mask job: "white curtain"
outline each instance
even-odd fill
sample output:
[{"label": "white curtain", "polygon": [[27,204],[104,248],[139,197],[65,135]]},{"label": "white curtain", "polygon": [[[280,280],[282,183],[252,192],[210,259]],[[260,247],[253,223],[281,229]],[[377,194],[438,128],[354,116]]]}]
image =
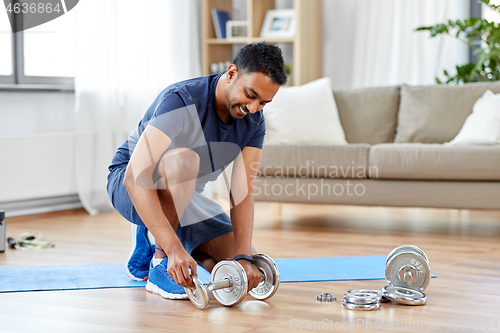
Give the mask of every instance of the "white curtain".
[{"label": "white curtain", "polygon": [[77,14],[77,66],[75,80],[76,99],[75,148],[76,173],[79,196],[84,207],[92,215],[112,208],[106,190],[108,167],[115,152],[138,123],[147,109],[159,92],[168,85],[177,81],[201,75],[201,61],[199,31],[200,0],[104,0],[81,0],[75,10]]},{"label": "white curtain", "polygon": [[419,85],[435,84],[435,77],[445,78],[442,73],[445,68],[450,73],[456,73],[455,66],[468,63],[468,46],[463,42],[457,40],[452,36],[438,36],[431,39],[428,31],[415,31],[416,27],[433,25],[451,20],[469,18],[470,0],[358,0],[352,79],[353,87],[385,86],[402,84]]}]

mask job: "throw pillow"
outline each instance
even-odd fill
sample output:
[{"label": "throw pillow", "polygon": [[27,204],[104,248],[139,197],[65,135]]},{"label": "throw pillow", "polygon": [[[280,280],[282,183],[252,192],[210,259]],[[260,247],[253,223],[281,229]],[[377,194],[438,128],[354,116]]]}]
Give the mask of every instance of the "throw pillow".
[{"label": "throw pillow", "polygon": [[337,108],[332,91],[330,78],[322,78],[300,86],[281,87],[274,97],[272,102],[267,104],[264,109],[264,114],[267,132],[264,141],[264,145],[278,144],[323,144],[327,145],[336,144],[347,144],[344,132],[340,122]]},{"label": "throw pillow", "polygon": [[488,89],[496,93],[500,93],[500,82],[493,82],[467,83],[463,85],[446,85],[412,86],[402,85],[400,104],[398,115],[398,121],[394,143],[438,143],[442,144],[451,140],[458,134],[466,119],[470,114],[474,104]]},{"label": "throw pillow", "polygon": [[370,144],[389,143],[393,142],[396,130],[397,117],[399,105],[400,88],[398,87],[374,87],[353,89],[337,90],[333,91],[336,104],[338,109],[340,120],[346,136],[346,140],[350,143],[366,143]]},{"label": "throw pillow", "polygon": [[449,145],[470,144],[500,144],[500,94],[495,94],[489,90],[484,93],[484,95],[476,101],[473,107],[473,112],[469,115],[460,131],[455,138],[448,143]]}]

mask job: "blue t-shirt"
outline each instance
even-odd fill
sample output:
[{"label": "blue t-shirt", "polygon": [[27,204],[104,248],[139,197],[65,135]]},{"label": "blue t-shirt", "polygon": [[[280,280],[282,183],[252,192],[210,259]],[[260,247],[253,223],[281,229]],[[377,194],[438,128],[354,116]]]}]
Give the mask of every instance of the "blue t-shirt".
[{"label": "blue t-shirt", "polygon": [[265,134],[265,122],[262,110],[248,115],[239,120],[229,117],[229,122],[225,123],[219,116],[216,109],[215,96],[216,85],[221,75],[216,74],[192,79],[176,83],[169,86],[160,93],[144,115],[137,128],[118,149],[108,170],[112,171],[116,168],[126,166],[140,136],[148,124],[157,128],[167,135],[173,141],[168,149],[179,148],[188,148],[197,152],[200,157],[200,169],[197,181],[197,189],[201,191],[206,182],[215,180],[227,165],[231,163],[246,146],[262,148]]}]

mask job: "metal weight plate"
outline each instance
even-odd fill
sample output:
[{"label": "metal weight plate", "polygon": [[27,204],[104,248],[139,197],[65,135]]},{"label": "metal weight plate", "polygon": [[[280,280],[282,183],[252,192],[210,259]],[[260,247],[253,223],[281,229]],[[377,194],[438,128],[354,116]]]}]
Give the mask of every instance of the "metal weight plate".
[{"label": "metal weight plate", "polygon": [[416,252],[407,252],[403,251],[395,254],[390,258],[386,265],[385,277],[389,285],[392,285],[409,288],[417,290],[425,290],[430,282],[430,267],[428,263],[421,255]]},{"label": "metal weight plate", "polygon": [[399,251],[390,256],[390,257],[386,264],[385,276],[388,284],[423,291],[429,286],[431,276],[430,267],[427,261],[418,252],[412,251]]},{"label": "metal weight plate", "polygon": [[380,308],[380,303],[378,302],[370,304],[358,304],[347,302],[345,300],[342,302],[342,306],[347,309],[357,311],[369,311],[376,310]]},{"label": "metal weight plate", "polygon": [[383,294],[381,290],[375,289],[352,289],[354,290],[350,290],[346,293],[372,293],[378,295],[379,299],[379,302],[383,303],[384,302],[389,302],[390,300],[386,298]]},{"label": "metal weight plate", "polygon": [[384,303],[382,302],[387,302],[391,301],[384,296],[382,291],[377,289],[352,289],[354,290],[350,290],[346,293],[371,293],[376,294],[380,297],[379,302]]},{"label": "metal weight plate", "polygon": [[196,307],[200,309],[204,309],[208,307],[209,302],[209,298],[208,293],[206,288],[202,283],[197,277],[193,277],[193,281],[196,287],[196,289],[195,290],[191,290],[187,288],[184,288],[186,293],[188,296],[190,300]]},{"label": "metal weight plate", "polygon": [[357,293],[361,293],[372,294],[376,295],[380,298],[383,296],[382,291],[377,289],[354,289],[346,292],[346,294]]},{"label": "metal weight plate", "polygon": [[343,300],[349,303],[360,304],[371,304],[379,302],[381,296],[376,293],[372,293],[352,292],[346,292],[348,293],[344,294]]},{"label": "metal weight plate", "polygon": [[423,305],[427,303],[427,296],[423,293],[416,290],[411,289],[402,287],[392,286],[385,286],[382,290],[385,296],[391,300],[395,301],[402,304],[411,305]]},{"label": "metal weight plate", "polygon": [[254,254],[254,265],[260,270],[263,275],[263,279],[256,287],[249,291],[249,294],[253,297],[260,300],[264,300],[269,298],[273,296],[277,291],[279,287],[280,281],[280,272],[278,267],[274,260],[270,257],[264,254]]},{"label": "metal weight plate", "polygon": [[413,250],[412,245],[404,245],[397,247],[392,250],[388,255],[386,261],[386,263],[395,255],[403,251],[408,250],[411,252]]},{"label": "metal weight plate", "polygon": [[243,267],[236,261],[228,259],[218,262],[214,267],[211,274],[211,281],[217,281],[227,279],[229,279],[233,286],[217,290],[212,290],[214,297],[222,304],[226,306],[232,306],[241,302],[247,293],[248,289],[248,282],[246,273]]},{"label": "metal weight plate", "polygon": [[429,266],[430,268],[430,264],[427,255],[424,253],[425,252],[416,246],[412,245],[404,245],[399,247],[398,247],[391,251],[387,257],[386,262],[386,264],[393,257],[401,253],[406,253],[410,252],[411,253],[415,253],[421,255],[425,260]]},{"label": "metal weight plate", "polygon": [[424,252],[424,251],[419,248],[419,247],[412,245],[402,245],[392,250],[387,257],[386,261],[386,265],[391,258],[393,256],[399,253],[404,252],[416,252],[422,256],[427,262],[429,265],[429,261],[428,258]]}]

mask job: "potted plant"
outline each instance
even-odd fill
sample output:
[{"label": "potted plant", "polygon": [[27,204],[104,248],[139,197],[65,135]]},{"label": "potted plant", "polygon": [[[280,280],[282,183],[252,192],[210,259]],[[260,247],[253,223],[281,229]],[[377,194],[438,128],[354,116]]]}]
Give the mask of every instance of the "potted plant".
[{"label": "potted plant", "polygon": [[[440,34],[454,34],[455,37],[468,43],[476,57],[476,63],[470,62],[466,64],[456,66],[457,73],[452,76],[445,69],[444,74],[447,78],[447,82],[443,82],[436,77],[436,82],[440,84],[453,82],[457,84],[462,83],[482,81],[495,81],[500,80],[500,28],[498,23],[492,22],[479,18],[472,18],[464,20],[450,20],[446,23],[441,23],[433,26],[425,27],[420,27],[416,29],[418,31],[429,30],[432,38]],[[481,0],[479,1],[487,5],[495,11],[500,14],[500,5],[491,4],[489,0]]]}]

